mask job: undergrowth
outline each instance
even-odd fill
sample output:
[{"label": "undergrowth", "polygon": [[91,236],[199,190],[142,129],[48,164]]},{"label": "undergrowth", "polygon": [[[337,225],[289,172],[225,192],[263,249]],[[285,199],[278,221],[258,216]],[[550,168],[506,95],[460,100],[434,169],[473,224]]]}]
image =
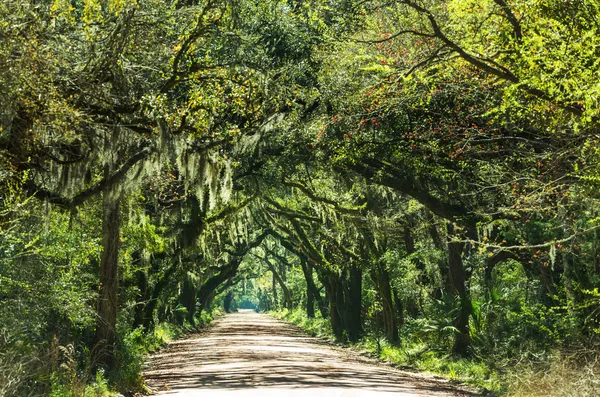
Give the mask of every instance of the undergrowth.
[{"label": "undergrowth", "polygon": [[293,323],[303,329],[304,331],[313,336],[326,339],[335,340],[329,320],[321,317],[308,318],[303,310],[299,309],[293,310],[284,309],[281,311],[270,311],[269,314],[279,319],[282,319]]},{"label": "undergrowth", "polygon": [[19,340],[12,340],[0,331],[0,397],[22,397],[37,396],[60,397],[110,397],[124,394],[129,395],[145,391],[142,375],[143,364],[147,355],[157,350],[165,344],[187,332],[193,332],[208,325],[223,310],[217,309],[210,313],[205,311],[197,318],[194,326],[187,324],[181,326],[168,323],[159,323],[149,332],[145,333],[142,328],[131,330],[124,329],[119,332],[120,337],[116,347],[116,366],[114,370],[106,373],[101,369],[96,368],[90,348],[81,343],[59,343],[57,337],[42,355],[37,354],[33,348]]},{"label": "undergrowth", "polygon": [[557,397],[597,397],[600,393],[600,356],[598,352],[590,351],[566,352],[557,351],[549,355],[548,359],[541,362],[528,362],[517,364],[510,373],[510,379],[507,379],[509,395],[521,397],[544,397],[548,396]]},{"label": "undergrowth", "polygon": [[[597,396],[600,389],[600,356],[595,352],[590,351],[566,354],[558,351],[536,359],[528,359],[517,363],[497,357],[458,358],[409,334],[403,334],[401,346],[390,345],[382,336],[368,334],[357,343],[348,345],[354,350],[374,356],[383,361],[402,368],[422,371],[438,375],[450,380],[477,387],[484,395],[491,396],[548,397],[587,397]],[[294,323],[313,336],[335,340],[328,320],[320,317],[308,318],[301,308],[291,311],[285,309],[279,312],[270,312],[274,317]]]},{"label": "undergrowth", "polygon": [[[426,344],[415,342],[407,343],[406,341],[400,346],[394,346],[390,344],[382,337],[374,335],[367,335],[358,342],[349,346],[354,350],[374,356],[383,361],[407,369],[412,369],[432,373],[457,382],[469,384],[487,392],[491,395],[498,394],[502,389],[498,374],[484,363],[474,360],[462,359],[430,349]],[[270,312],[276,317],[294,323],[313,336],[335,340],[329,321],[320,317],[308,318],[301,308],[291,311],[285,309],[280,312]]]},{"label": "undergrowth", "polygon": [[222,309],[216,309],[211,312],[203,311],[193,327],[187,323],[182,326],[166,323],[158,324],[151,333],[144,334],[143,330],[138,328],[132,331],[123,338],[118,347],[118,356],[119,364],[116,370],[111,377],[118,390],[130,392],[137,391],[144,391],[144,385],[142,375],[142,368],[145,360],[145,356],[156,351],[169,342],[188,332],[193,332],[205,327],[211,323],[215,316],[222,313]]},{"label": "undergrowth", "polygon": [[168,342],[185,332],[186,327],[177,326],[167,323],[160,323],[150,332],[144,333],[142,328],[138,328],[131,331],[118,340],[116,351],[116,369],[107,374],[101,369],[95,370],[89,350],[85,348],[75,349],[72,345],[55,347],[58,366],[50,375],[50,397],[107,397],[116,396],[120,392],[128,394],[145,390],[142,375],[142,367],[146,355],[156,350]]}]

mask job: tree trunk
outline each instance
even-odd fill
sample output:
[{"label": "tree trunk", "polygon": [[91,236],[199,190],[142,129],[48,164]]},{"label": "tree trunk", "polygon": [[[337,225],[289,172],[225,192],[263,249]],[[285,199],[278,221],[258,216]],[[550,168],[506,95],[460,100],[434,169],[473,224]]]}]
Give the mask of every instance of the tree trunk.
[{"label": "tree trunk", "polygon": [[222,283],[235,276],[242,260],[238,255],[230,259],[229,263],[222,268],[219,273],[209,278],[202,286],[198,292],[197,297],[199,303],[202,309],[207,309],[214,296],[214,292]]},{"label": "tree trunk", "polygon": [[196,301],[196,289],[189,275],[186,275],[183,282],[181,294],[179,299],[179,303],[186,309],[187,313],[185,318],[192,326],[195,325]]},{"label": "tree trunk", "polygon": [[362,333],[361,310],[362,312],[362,270],[358,265],[353,265],[350,270],[350,276],[346,309],[347,313],[346,318],[346,328],[349,340],[353,342],[358,341]]},{"label": "tree trunk", "polygon": [[154,325],[154,314],[160,295],[169,282],[171,277],[175,272],[177,268],[179,261],[174,261],[168,269],[164,272],[162,276],[153,288],[152,295],[145,307],[143,325],[146,332],[148,332]]},{"label": "tree trunk", "polygon": [[404,307],[401,298],[400,298],[397,290],[393,288],[393,293],[394,301],[396,309],[396,317],[398,328],[401,328],[404,324]]},{"label": "tree trunk", "polygon": [[[439,300],[443,298],[446,291],[451,291],[452,289],[449,272],[448,263],[442,256],[438,263],[438,269],[439,269],[442,281],[442,286],[436,287],[433,294],[434,298]],[[439,250],[444,251],[447,247],[444,246],[443,241],[441,237],[438,229],[436,225],[432,224],[429,228],[429,232],[435,247]]]},{"label": "tree trunk", "polygon": [[392,299],[392,293],[389,274],[387,270],[381,266],[378,266],[376,277],[376,282],[379,294],[382,301],[384,326],[386,337],[391,344],[399,344],[398,328],[397,327],[395,309]]},{"label": "tree trunk", "polygon": [[285,284],[285,282],[273,264],[266,258],[264,258],[265,263],[267,264],[273,275],[273,286],[275,292],[275,282],[279,283],[282,290],[285,306],[287,309],[291,310],[293,305],[292,300],[291,294],[289,290]]},{"label": "tree trunk", "polygon": [[449,238],[448,247],[448,260],[450,281],[452,289],[451,293],[459,303],[458,313],[454,319],[453,324],[457,331],[452,351],[456,354],[462,356],[468,356],[471,342],[469,331],[469,317],[472,310],[472,306],[469,292],[466,285],[466,279],[462,261],[462,255],[464,244],[459,242],[451,242],[451,237],[454,233],[454,229],[452,225],[448,225]]},{"label": "tree trunk", "polygon": [[547,266],[540,260],[538,260],[538,267],[541,284],[543,288],[542,293],[542,302],[547,306],[551,306],[554,302],[553,300],[555,295],[557,294],[552,277]]},{"label": "tree trunk", "polygon": [[200,313],[204,310],[209,310],[211,307],[213,301],[216,296],[217,295],[215,289],[208,294],[204,300],[204,304],[201,307]]},{"label": "tree trunk", "polygon": [[225,296],[224,299],[224,309],[226,313],[231,313],[231,304],[233,300],[233,291],[231,290],[229,290]]},{"label": "tree trunk", "polygon": [[[321,314],[322,318],[327,318],[329,314],[327,310],[327,306],[322,298],[319,290],[316,286],[313,277],[313,268],[311,263],[305,258],[300,258],[301,265],[305,278],[307,286],[307,290],[310,291],[311,295],[317,303],[318,308]],[[313,311],[314,314],[314,308]]]},{"label": "tree trunk", "polygon": [[343,334],[343,330],[342,319],[338,310],[337,289],[337,277],[334,275],[329,275],[328,278],[328,284],[326,287],[328,291],[329,305],[329,309],[330,321],[334,335],[338,340],[342,338]]},{"label": "tree trunk", "polygon": [[341,326],[342,330],[347,330],[347,313],[346,295],[343,290],[345,290],[343,281],[341,277],[335,275],[334,280],[333,289],[336,302],[336,308],[339,316],[341,320]]},{"label": "tree trunk", "polygon": [[101,255],[99,296],[97,308],[98,319],[95,336],[95,359],[98,364],[108,369],[112,369],[115,364],[115,358],[116,326],[118,295],[118,281],[119,277],[118,266],[118,260],[120,244],[120,199],[111,192],[105,190],[103,198],[102,242],[103,250]]}]

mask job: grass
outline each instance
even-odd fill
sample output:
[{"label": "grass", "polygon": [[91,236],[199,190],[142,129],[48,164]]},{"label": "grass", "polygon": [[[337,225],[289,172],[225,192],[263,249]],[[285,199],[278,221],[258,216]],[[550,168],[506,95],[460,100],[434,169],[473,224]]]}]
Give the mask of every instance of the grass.
[{"label": "grass", "polygon": [[[399,346],[390,345],[383,337],[368,335],[356,344],[345,344],[355,351],[376,357],[383,361],[405,369],[411,369],[434,374],[450,380],[474,386],[483,394],[487,396],[546,397],[594,397],[599,395],[600,385],[600,355],[598,350],[582,349],[569,352],[559,350],[547,355],[542,355],[537,360],[522,358],[521,363],[504,357],[460,358],[447,354],[447,347],[443,349],[435,349],[432,345],[406,334],[403,338],[403,344]],[[319,318],[309,319],[301,308],[292,311],[270,312],[274,317],[296,324],[311,335],[335,341],[328,319]]]},{"label": "grass", "polygon": [[269,314],[275,317],[292,323],[300,327],[309,335],[334,341],[335,339],[328,319],[323,319],[322,317],[308,318],[303,310],[299,309],[294,310],[282,309],[282,311],[270,311]]},{"label": "grass", "polygon": [[581,352],[574,353],[556,352],[550,355],[550,359],[544,363],[536,363],[528,362],[517,365],[511,373],[511,378],[507,379],[509,395],[521,397],[540,397],[544,396],[561,397],[569,397],[573,396],[584,397],[598,396],[600,392],[600,356],[597,352],[591,351]]},{"label": "grass", "polygon": [[152,332],[144,334],[141,328],[132,331],[124,337],[120,344],[119,351],[119,364],[117,369],[111,378],[115,383],[118,390],[124,392],[132,392],[145,391],[144,382],[142,376],[142,367],[146,356],[151,353],[156,351],[169,342],[180,337],[186,333],[194,332],[209,325],[217,315],[222,314],[222,310],[216,309],[211,312],[203,311],[193,327],[187,323],[183,326],[179,326],[168,323],[161,323],[156,325]]},{"label": "grass", "polygon": [[460,358],[431,349],[428,345],[422,342],[395,346],[389,344],[386,340],[367,337],[354,346],[360,350],[369,352],[385,362],[406,368],[427,372],[441,376],[449,380],[471,385],[491,394],[496,394],[502,391],[501,376],[486,363],[481,360]]},{"label": "grass", "polygon": [[[359,342],[347,345],[356,351],[374,356],[383,361],[405,369],[411,369],[438,375],[449,380],[474,386],[488,395],[498,395],[505,391],[505,386],[500,375],[484,362],[473,359],[461,359],[432,349],[426,344],[422,342],[405,343],[401,346],[393,346],[384,339],[368,335]],[[310,335],[331,340],[335,340],[328,320],[318,317],[309,319],[301,308],[291,311],[284,309],[283,311],[269,313],[277,318],[296,324]]]}]

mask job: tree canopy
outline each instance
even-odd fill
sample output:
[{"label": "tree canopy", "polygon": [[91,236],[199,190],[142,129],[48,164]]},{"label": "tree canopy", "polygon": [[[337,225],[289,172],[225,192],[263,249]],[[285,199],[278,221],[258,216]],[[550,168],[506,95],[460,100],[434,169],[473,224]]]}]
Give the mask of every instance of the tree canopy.
[{"label": "tree canopy", "polygon": [[204,325],[214,313],[245,308],[303,313],[341,342],[376,341],[377,346],[404,346],[411,365],[428,358],[443,361],[448,354],[485,365],[488,388],[505,393],[512,386],[493,377],[521,361],[549,363],[557,357],[573,357],[578,366],[597,353],[600,345],[599,148],[599,1],[495,0],[370,0],[106,0],[0,0],[0,396],[53,395],[85,396],[92,384],[106,383],[123,392],[140,391],[143,355],[160,344],[161,335]]}]

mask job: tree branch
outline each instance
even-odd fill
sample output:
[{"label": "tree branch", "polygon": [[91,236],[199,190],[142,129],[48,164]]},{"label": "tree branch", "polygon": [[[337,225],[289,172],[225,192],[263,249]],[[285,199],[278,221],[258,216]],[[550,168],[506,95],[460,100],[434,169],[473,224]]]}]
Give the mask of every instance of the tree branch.
[{"label": "tree branch", "polygon": [[47,200],[52,203],[63,207],[70,208],[77,207],[95,195],[101,192],[106,188],[117,184],[121,182],[127,173],[134,165],[150,156],[154,150],[148,147],[145,147],[131,157],[124,163],[112,174],[104,177],[98,182],[92,186],[83,190],[71,198],[64,197],[57,193],[51,191],[42,187],[37,186],[30,179],[27,183],[28,190],[38,198]]},{"label": "tree branch", "polygon": [[299,183],[295,182],[288,182],[284,180],[282,182],[285,186],[294,187],[300,190],[313,201],[323,202],[332,206],[340,213],[351,214],[355,215],[358,214],[364,214],[366,210],[366,204],[364,204],[360,207],[356,208],[351,208],[345,207],[341,205],[337,202],[333,200],[329,199],[325,197],[319,196],[313,192],[307,187]]},{"label": "tree branch", "polygon": [[519,21],[508,5],[505,0],[493,0],[502,10],[506,19],[510,22],[513,27],[514,36],[517,42],[521,42],[523,37],[522,32],[521,26]]}]

